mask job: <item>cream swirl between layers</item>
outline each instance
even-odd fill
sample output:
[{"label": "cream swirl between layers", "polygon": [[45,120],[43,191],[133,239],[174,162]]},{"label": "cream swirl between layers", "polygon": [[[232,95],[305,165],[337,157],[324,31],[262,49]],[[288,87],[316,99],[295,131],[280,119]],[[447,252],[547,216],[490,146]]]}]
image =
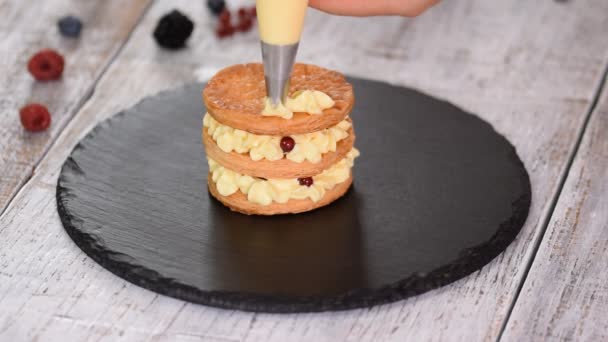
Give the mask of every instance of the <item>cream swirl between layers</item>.
[{"label": "cream swirl between layers", "polygon": [[299,163],[307,160],[313,163],[320,162],[324,153],[335,152],[338,142],[348,137],[348,131],[352,125],[348,120],[344,120],[335,126],[320,131],[309,133],[290,136],[295,140],[295,145],[293,150],[285,155],[280,146],[281,137],[264,135],[257,135],[221,124],[217,121],[208,113],[204,116],[203,124],[209,134],[221,150],[227,153],[234,151],[238,153],[248,153],[252,160],[258,161],[264,158],[271,161],[279,160],[285,157],[290,160]]},{"label": "cream swirl between layers", "polygon": [[287,119],[292,119],[294,111],[316,115],[322,114],[323,110],[333,107],[335,103],[331,97],[321,91],[311,90],[303,90],[294,93],[294,97],[288,97],[285,101],[285,103],[274,107],[269,98],[264,98],[265,106],[261,114],[264,116],[275,116]]},{"label": "cream swirl between layers", "polygon": [[308,198],[314,202],[318,201],[324,196],[326,191],[331,189],[336,185],[345,181],[350,177],[351,169],[354,164],[354,159],[359,156],[359,151],[353,147],[343,159],[321,173],[313,177],[313,183],[310,187],[299,184],[298,179],[263,179],[240,174],[231,170],[225,168],[213,160],[208,158],[209,168],[212,175],[212,181],[215,182],[218,192],[223,196],[229,196],[239,191],[247,196],[248,201],[262,205],[268,205],[274,202],[281,203],[285,203],[291,199],[300,200]]}]

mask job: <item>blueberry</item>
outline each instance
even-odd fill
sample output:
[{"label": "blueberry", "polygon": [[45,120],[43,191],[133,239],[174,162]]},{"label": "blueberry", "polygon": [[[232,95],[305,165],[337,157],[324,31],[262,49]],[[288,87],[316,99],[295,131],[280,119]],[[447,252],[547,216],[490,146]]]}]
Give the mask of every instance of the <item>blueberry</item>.
[{"label": "blueberry", "polygon": [[209,9],[213,14],[217,16],[217,15],[221,14],[225,7],[225,1],[223,0],[207,0],[207,5]]},{"label": "blueberry", "polygon": [[71,16],[67,16],[62,18],[58,21],[58,25],[61,35],[72,38],[77,38],[80,34],[83,25],[81,21],[77,17]]},{"label": "blueberry", "polygon": [[153,33],[154,38],[160,46],[170,49],[178,49],[184,46],[186,41],[191,34],[194,28],[194,24],[187,16],[176,10],[173,11],[161,17]]}]

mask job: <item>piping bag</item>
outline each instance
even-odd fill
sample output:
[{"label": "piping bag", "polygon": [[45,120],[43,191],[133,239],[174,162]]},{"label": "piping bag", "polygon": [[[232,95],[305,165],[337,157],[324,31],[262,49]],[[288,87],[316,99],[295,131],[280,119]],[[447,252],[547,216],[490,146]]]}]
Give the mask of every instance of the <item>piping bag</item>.
[{"label": "piping bag", "polygon": [[295,60],[308,4],[308,0],[256,0],[257,17],[261,42],[265,81],[267,95],[271,103],[275,107],[284,103],[289,91],[289,81]]}]

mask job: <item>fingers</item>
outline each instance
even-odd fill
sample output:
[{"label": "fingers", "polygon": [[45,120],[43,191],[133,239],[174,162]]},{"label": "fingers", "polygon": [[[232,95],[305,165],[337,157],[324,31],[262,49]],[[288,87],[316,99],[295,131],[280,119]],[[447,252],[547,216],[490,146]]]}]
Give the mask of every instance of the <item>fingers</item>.
[{"label": "fingers", "polygon": [[398,15],[412,17],[420,14],[430,7],[440,1],[438,0],[309,0],[310,6],[325,12],[338,15],[357,16],[392,15]]}]

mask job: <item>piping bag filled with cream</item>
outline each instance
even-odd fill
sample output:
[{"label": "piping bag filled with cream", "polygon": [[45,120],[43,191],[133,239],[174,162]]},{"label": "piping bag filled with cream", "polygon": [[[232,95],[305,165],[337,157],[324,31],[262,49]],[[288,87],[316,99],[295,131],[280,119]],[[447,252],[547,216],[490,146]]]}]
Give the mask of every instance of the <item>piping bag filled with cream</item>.
[{"label": "piping bag filled with cream", "polygon": [[260,33],[266,90],[271,106],[276,108],[282,106],[286,98],[289,87],[289,80],[294,64],[306,12],[308,5],[308,0],[256,0],[259,31]]}]

